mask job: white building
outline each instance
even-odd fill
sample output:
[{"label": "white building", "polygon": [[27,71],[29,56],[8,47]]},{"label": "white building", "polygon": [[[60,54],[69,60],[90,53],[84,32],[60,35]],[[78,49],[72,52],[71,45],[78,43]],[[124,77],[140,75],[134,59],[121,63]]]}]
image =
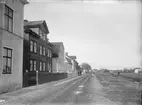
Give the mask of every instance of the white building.
[{"label": "white building", "polygon": [[135,71],[133,72],[137,73],[142,72],[142,69],[140,67],[139,69],[135,69]]},{"label": "white building", "polygon": [[57,72],[66,72],[66,71],[64,67],[64,47],[63,42],[52,42],[53,46],[54,45],[53,49],[53,53],[56,53],[57,57],[53,57],[52,60],[52,72],[56,73]]},{"label": "white building", "polygon": [[0,0],[0,93],[11,91],[22,87],[22,70],[23,52],[23,25],[24,5],[28,3],[27,0]]}]

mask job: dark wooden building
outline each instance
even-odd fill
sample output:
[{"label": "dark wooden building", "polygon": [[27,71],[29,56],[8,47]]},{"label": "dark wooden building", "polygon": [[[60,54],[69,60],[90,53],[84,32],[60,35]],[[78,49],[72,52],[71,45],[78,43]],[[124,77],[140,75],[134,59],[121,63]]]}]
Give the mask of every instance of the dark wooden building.
[{"label": "dark wooden building", "polygon": [[[25,20],[24,23],[24,38],[23,47],[24,45],[23,54],[23,87],[31,85],[36,84],[38,80],[37,75],[39,74],[46,73],[51,73],[52,71],[52,49],[53,45],[49,42],[47,36],[49,33],[49,31],[46,23],[43,19],[43,21],[29,21]],[[38,74],[37,73],[38,70]]]}]

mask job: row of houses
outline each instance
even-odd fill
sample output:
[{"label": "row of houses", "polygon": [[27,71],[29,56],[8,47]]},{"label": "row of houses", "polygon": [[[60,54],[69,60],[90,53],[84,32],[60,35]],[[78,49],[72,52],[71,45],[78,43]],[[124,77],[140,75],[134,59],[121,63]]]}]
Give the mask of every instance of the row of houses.
[{"label": "row of houses", "polygon": [[27,0],[1,0],[0,3],[0,93],[16,90],[26,86],[30,86],[32,84],[42,83],[58,79],[67,78],[65,77],[76,75],[78,72],[80,68],[77,61],[76,60],[76,56],[69,56],[67,52],[66,54],[63,42],[50,42],[48,38],[49,31],[45,20],[37,21],[32,21],[24,20],[24,5],[28,4]]},{"label": "row of houses", "polygon": [[[33,85],[31,84],[36,84],[37,81],[36,78],[37,75],[36,72],[40,73],[40,75],[45,75],[46,73],[48,76],[52,76],[50,75],[48,75],[50,73],[67,73],[67,76],[74,75],[72,74],[77,75],[78,73],[78,68],[77,70],[78,64],[78,63],[76,60],[76,56],[69,56],[68,53],[65,53],[65,50],[63,42],[50,42],[48,38],[49,31],[45,20],[39,21],[32,21],[24,20],[24,32],[23,55],[23,80],[24,86]],[[28,79],[28,78],[32,78],[33,79]]]}]

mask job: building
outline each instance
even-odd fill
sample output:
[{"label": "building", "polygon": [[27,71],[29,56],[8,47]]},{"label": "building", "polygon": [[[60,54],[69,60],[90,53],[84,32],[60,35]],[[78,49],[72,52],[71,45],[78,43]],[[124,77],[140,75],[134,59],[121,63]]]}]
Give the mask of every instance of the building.
[{"label": "building", "polygon": [[72,73],[73,69],[72,71],[73,65],[72,59],[68,56],[68,53],[65,53],[65,55],[64,66],[68,73]]},{"label": "building", "polygon": [[63,42],[52,42],[53,46],[54,44],[53,50],[54,56],[52,58],[52,71],[53,73],[62,72],[66,72],[66,71],[64,67],[64,47]]},{"label": "building", "polygon": [[46,22],[44,20],[38,21],[29,21],[25,20],[24,23],[24,42],[23,47],[24,45],[23,58],[23,86],[27,86],[32,85],[37,83],[37,76],[36,72],[38,71],[38,73],[50,73],[52,69],[52,49],[53,45],[49,42],[47,36],[49,33],[49,31]]},{"label": "building", "polygon": [[77,66],[78,62],[76,60],[76,56],[68,56],[71,58],[72,62],[72,71],[75,72],[77,71]]},{"label": "building", "polygon": [[22,74],[23,48],[23,17],[24,5],[29,3],[26,1],[28,0],[1,0],[0,3],[0,93],[12,91],[18,89],[22,87]]},{"label": "building", "polygon": [[67,71],[68,71],[68,75],[75,76],[79,74],[80,75],[81,70],[80,69],[77,61],[76,60],[77,57],[75,56],[69,56],[68,53],[65,53],[65,57],[64,66]]}]

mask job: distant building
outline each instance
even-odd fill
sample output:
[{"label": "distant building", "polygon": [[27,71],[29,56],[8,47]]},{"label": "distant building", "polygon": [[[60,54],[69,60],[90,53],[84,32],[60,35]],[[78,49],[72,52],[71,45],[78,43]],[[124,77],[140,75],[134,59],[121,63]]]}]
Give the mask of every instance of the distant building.
[{"label": "distant building", "polygon": [[[24,86],[28,86],[29,85],[31,81],[36,83],[36,71],[38,71],[40,73],[48,73],[52,72],[52,49],[53,45],[49,42],[47,36],[49,32],[46,22],[44,20],[40,21],[29,21],[25,20],[24,29],[25,34],[24,35],[24,40],[23,63],[23,84]],[[33,79],[30,79],[31,78]]]},{"label": "distant building", "polygon": [[64,66],[68,73],[72,73],[73,72],[72,68],[73,70],[73,64],[72,60],[68,55],[68,53],[65,53],[65,57]]},{"label": "distant building", "polygon": [[76,56],[68,56],[71,58],[72,62],[72,69],[75,73],[77,69],[76,68],[77,63],[76,58]]},{"label": "distant building", "polygon": [[136,73],[142,72],[142,69],[141,68],[137,68],[133,71]]},{"label": "distant building", "polygon": [[22,70],[23,52],[23,19],[24,5],[28,3],[27,0],[1,0],[0,3],[0,93],[5,92],[6,92],[18,89],[22,87]]},{"label": "distant building", "polygon": [[53,54],[54,54],[52,58],[52,71],[53,73],[62,72],[66,72],[65,68],[64,67],[64,47],[63,42],[51,42],[53,43],[50,43],[54,45],[53,50]]},{"label": "distant building", "polygon": [[78,75],[79,74],[80,76],[81,73],[80,66],[79,66],[77,61],[76,60],[76,56],[69,56],[68,53],[65,53],[65,62],[64,60],[65,64],[65,66],[64,64],[66,71],[67,69],[68,73],[74,73],[74,75]]}]

